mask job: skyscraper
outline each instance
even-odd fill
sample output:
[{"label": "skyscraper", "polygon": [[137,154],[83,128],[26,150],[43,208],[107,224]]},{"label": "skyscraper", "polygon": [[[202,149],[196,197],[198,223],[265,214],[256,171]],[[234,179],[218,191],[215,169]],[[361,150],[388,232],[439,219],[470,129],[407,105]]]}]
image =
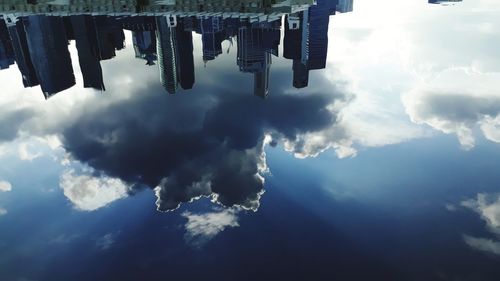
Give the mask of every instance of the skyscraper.
[{"label": "skyscraper", "polygon": [[222,43],[224,39],[223,32],[223,20],[218,17],[212,17],[204,19],[200,19],[200,31],[202,35],[203,61],[207,61],[214,60],[218,55],[222,54]]},{"label": "skyscraper", "polygon": [[73,72],[70,55],[68,49],[68,42],[63,22],[60,17],[42,16],[39,15],[27,17],[22,19],[24,22],[29,50],[36,73],[45,97],[47,98],[59,92],[69,88],[75,85],[75,78]]},{"label": "skyscraper", "polygon": [[181,87],[186,90],[192,88],[195,82],[194,62],[193,49],[193,43],[192,32],[184,30],[184,25],[182,21],[181,23],[176,26],[177,50],[178,73],[178,77]]},{"label": "skyscraper", "polygon": [[283,56],[288,59],[295,60],[300,60],[302,52],[302,35],[303,29],[302,24],[303,16],[303,12],[292,15],[287,15],[285,18],[284,46],[284,52]]},{"label": "skyscraper", "polygon": [[157,41],[157,48],[158,62],[160,74],[160,80],[162,85],[168,93],[173,94],[177,91],[177,75],[176,46],[176,33],[175,28],[168,26],[167,19],[163,16],[158,16],[156,19],[157,33],[156,31]]},{"label": "skyscraper", "polygon": [[238,35],[238,49],[237,62],[241,71],[255,74],[254,75],[254,95],[264,98],[268,96],[270,66],[272,62],[270,53],[266,51],[263,45],[263,34],[264,32],[262,28],[254,28],[250,25],[240,27]]},{"label": "skyscraper", "polygon": [[14,59],[14,53],[11,41],[9,36],[8,31],[6,24],[4,20],[0,19],[0,69],[4,69],[9,68],[9,66],[14,64],[15,60]]},{"label": "skyscraper", "polygon": [[39,85],[37,74],[33,65],[29,49],[23,20],[20,20],[8,26],[9,33],[13,47],[16,62],[21,73],[24,87],[31,87]]},{"label": "skyscraper", "polygon": [[99,56],[99,49],[96,26],[92,17],[90,16],[80,15],[70,17],[72,29],[75,38],[81,72],[83,77],[85,88],[93,88],[99,90],[105,90],[101,66]]}]

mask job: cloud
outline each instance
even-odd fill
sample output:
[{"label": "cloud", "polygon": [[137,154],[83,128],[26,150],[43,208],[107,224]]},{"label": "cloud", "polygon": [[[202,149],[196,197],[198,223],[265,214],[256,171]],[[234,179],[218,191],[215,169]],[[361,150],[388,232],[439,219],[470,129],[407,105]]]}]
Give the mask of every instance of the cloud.
[{"label": "cloud", "polygon": [[104,207],[117,200],[126,197],[129,187],[119,179],[112,178],[105,176],[98,176],[86,174],[82,174],[78,175],[74,170],[69,170],[64,172],[60,179],[60,186],[63,190],[64,194],[73,204],[76,209],[84,211],[92,211]]},{"label": "cloud", "polygon": [[96,243],[96,247],[103,251],[108,250],[112,247],[113,247],[116,242],[116,235],[118,235],[113,233],[109,233],[97,239]]},{"label": "cloud", "polygon": [[479,193],[476,199],[470,199],[462,202],[461,205],[474,211],[481,215],[481,217],[487,224],[490,230],[500,235],[500,194],[495,195],[491,194]]},{"label": "cloud", "polygon": [[70,234],[72,235],[64,234],[60,234],[60,235],[56,237],[49,241],[49,243],[54,244],[70,244],[82,236],[78,234]]},{"label": "cloud", "polygon": [[[481,218],[486,222],[488,229],[500,237],[500,194],[495,195],[491,194],[479,193],[476,199],[471,199],[463,201],[461,205],[474,211],[481,215]],[[491,253],[496,255],[500,255],[500,239],[494,239],[480,238],[464,235],[464,239],[467,245],[478,250]]]},{"label": "cloud", "polygon": [[8,192],[12,190],[12,186],[9,182],[5,181],[0,181],[0,192]]},{"label": "cloud", "polygon": [[[191,201],[201,197],[210,197],[214,202],[226,206],[236,206],[249,210],[257,210],[263,193],[264,175],[268,169],[264,150],[267,138],[271,137],[278,142],[286,143],[287,149],[304,157],[313,156],[330,147],[340,147],[348,144],[340,127],[333,131],[344,104],[349,102],[348,95],[329,84],[329,93],[316,92],[303,95],[284,93],[279,82],[284,78],[276,76],[277,88],[273,90],[274,96],[264,101],[246,93],[241,94],[224,84],[213,86],[208,93],[194,92],[190,97],[159,95],[163,90],[158,84],[152,83],[150,87],[126,100],[119,100],[104,107],[90,107],[82,114],[73,116],[75,122],[65,126],[60,135],[62,145],[71,158],[91,167],[97,172],[112,178],[119,179],[131,186],[130,194],[148,187],[156,191],[158,211],[174,210],[182,203]],[[324,133],[325,137],[321,143],[309,136]]]},{"label": "cloud", "polygon": [[31,161],[41,156],[43,155],[39,152],[32,152],[31,149],[32,149],[30,145],[27,143],[21,143],[18,148],[18,150],[19,158],[22,160]]},{"label": "cloud", "polygon": [[447,203],[449,204],[445,204],[446,211],[447,210],[451,212],[457,211],[457,206],[456,206],[453,204]]},{"label": "cloud", "polygon": [[464,235],[464,239],[467,245],[477,250],[497,255],[500,255],[500,241],[492,240],[493,239],[478,238],[466,235]]},{"label": "cloud", "polygon": [[480,129],[484,136],[491,141],[500,142],[500,96],[491,96],[477,95],[465,93],[439,92],[426,91],[410,96],[406,96],[405,103],[408,113],[413,121],[419,124],[426,124],[434,128],[447,134],[456,134],[463,149],[472,149],[475,145],[474,129]]},{"label": "cloud", "polygon": [[3,216],[7,214],[8,213],[6,209],[0,207],[0,216]]},{"label": "cloud", "polygon": [[[90,211],[103,207],[116,200],[148,188],[155,191],[157,208],[161,211],[175,210],[182,203],[209,196],[213,202],[225,206],[236,206],[249,210],[257,210],[264,192],[265,174],[268,170],[264,146],[272,139],[273,143],[282,143],[287,150],[302,158],[315,156],[327,149],[333,148],[341,158],[354,155],[353,141],[341,123],[343,110],[352,100],[352,94],[336,86],[328,79],[311,77],[311,85],[305,93],[290,89],[291,84],[289,64],[273,63],[273,80],[270,91],[272,95],[265,101],[253,96],[250,91],[241,94],[241,85],[251,84],[250,76],[233,71],[234,61],[227,56],[221,56],[218,62],[223,68],[208,75],[197,77],[197,84],[206,86],[193,89],[188,95],[167,96],[158,81],[155,68],[139,68],[130,61],[134,50],[124,49],[111,64],[103,64],[104,73],[114,73],[107,82],[109,90],[105,95],[74,87],[43,102],[39,89],[21,89],[21,84],[8,83],[7,95],[0,99],[1,108],[18,108],[12,113],[23,112],[23,116],[14,118],[19,122],[5,125],[0,121],[0,127],[10,128],[0,138],[21,142],[32,137],[46,140],[50,147],[64,149],[63,164],[78,163],[91,168],[91,173],[78,174],[71,169],[60,176],[60,187],[76,209]],[[29,160],[40,156],[27,145],[20,145],[18,151],[20,158]],[[11,80],[20,77],[8,69],[4,76]],[[76,62],[74,45],[70,45],[70,51]],[[76,76],[80,77],[79,68],[75,66]],[[126,40],[131,41],[129,33]],[[6,110],[2,114],[10,113]]]},{"label": "cloud", "polygon": [[21,129],[22,125],[30,119],[35,116],[35,111],[28,108],[7,109],[1,106],[2,112],[0,117],[1,123],[0,123],[2,130],[0,130],[0,142],[6,142],[11,141],[17,138]]},{"label": "cloud", "polygon": [[186,234],[184,235],[186,242],[195,247],[201,247],[227,228],[239,227],[238,219],[237,215],[238,211],[234,209],[217,209],[211,212],[200,214],[195,214],[186,211],[181,215],[187,219],[185,226]]}]

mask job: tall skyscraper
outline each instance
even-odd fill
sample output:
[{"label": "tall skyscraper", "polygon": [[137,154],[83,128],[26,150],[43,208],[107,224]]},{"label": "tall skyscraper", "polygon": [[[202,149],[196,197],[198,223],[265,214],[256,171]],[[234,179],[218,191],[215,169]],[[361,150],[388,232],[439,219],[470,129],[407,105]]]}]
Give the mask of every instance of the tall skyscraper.
[{"label": "tall skyscraper", "polygon": [[15,60],[21,73],[24,87],[31,87],[39,85],[37,74],[34,66],[32,62],[31,55],[29,49],[23,20],[20,20],[15,23],[11,24],[8,28],[15,56]]},{"label": "tall skyscraper", "polygon": [[99,42],[100,58],[102,60],[107,60],[112,58],[116,56],[115,50],[120,50],[124,48],[124,41],[125,37],[123,31],[120,26],[116,19],[103,16],[95,16],[94,19],[96,25],[98,41]]},{"label": "tall skyscraper", "polygon": [[200,19],[200,31],[202,35],[203,61],[207,61],[214,60],[218,55],[222,54],[222,43],[224,39],[223,32],[223,20],[218,17],[212,17],[204,19]]},{"label": "tall skyscraper", "polygon": [[176,46],[176,33],[175,28],[168,26],[167,19],[163,16],[158,16],[156,19],[157,33],[156,31],[157,39],[157,48],[158,62],[160,74],[160,80],[162,85],[168,93],[173,94],[177,91],[177,75]]},{"label": "tall skyscraper", "polygon": [[285,18],[284,46],[284,52],[283,56],[288,59],[295,60],[300,60],[302,53],[302,35],[303,29],[302,24],[303,16],[303,12],[292,15],[287,15]]},{"label": "tall skyscraper", "polygon": [[75,38],[81,72],[83,77],[85,88],[93,88],[99,90],[105,90],[101,65],[100,65],[98,40],[96,27],[92,16],[80,15],[79,16],[70,16],[72,30]]},{"label": "tall skyscraper", "polygon": [[15,60],[14,59],[14,52],[11,41],[5,21],[2,19],[0,19],[0,69],[4,69],[9,68],[9,66],[14,64]]},{"label": "tall skyscraper", "polygon": [[23,18],[30,55],[40,84],[45,97],[47,98],[59,92],[69,88],[75,85],[75,78],[73,72],[70,55],[68,49],[68,41],[66,37],[66,33],[62,19],[60,17],[44,16],[37,15]]},{"label": "tall skyscraper", "polygon": [[182,22],[176,26],[176,37],[178,41],[176,45],[178,49],[176,53],[177,53],[178,69],[178,77],[181,87],[186,90],[192,88],[195,82],[194,62],[193,49],[193,44],[192,31],[185,31],[183,22]]},{"label": "tall skyscraper", "polygon": [[240,27],[238,35],[238,47],[237,62],[241,71],[255,74],[254,75],[254,95],[264,98],[268,96],[269,90],[269,75],[271,62],[271,54],[264,49],[263,42],[263,36],[264,30],[261,28],[253,28],[249,25]]},{"label": "tall skyscraper", "polygon": [[317,5],[313,6],[309,10],[309,25],[308,23],[309,31],[308,46],[309,50],[308,59],[308,69],[322,69],[326,67],[326,63],[328,50],[328,31],[330,16],[335,10],[335,0],[317,0]]}]

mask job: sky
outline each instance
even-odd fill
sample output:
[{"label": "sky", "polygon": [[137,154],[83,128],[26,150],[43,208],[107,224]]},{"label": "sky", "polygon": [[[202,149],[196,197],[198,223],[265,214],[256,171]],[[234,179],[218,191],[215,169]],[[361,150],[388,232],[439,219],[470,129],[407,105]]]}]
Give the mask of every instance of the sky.
[{"label": "sky", "polygon": [[0,72],[0,258],[0,280],[81,280],[82,271],[97,280],[182,279],[254,280],[268,277],[274,280],[367,280],[498,280],[500,252],[500,176],[496,175],[500,164],[500,58],[498,51],[500,27],[500,2],[489,0],[465,1],[452,6],[430,5],[425,1],[355,0],[354,12],[331,17],[327,69],[312,71],[308,89],[292,89],[292,62],[273,57],[269,98],[264,101],[252,95],[252,75],[237,72],[235,46],[214,61],[202,63],[200,37],[195,35],[196,84],[192,90],[169,95],[161,88],[157,67],[148,67],[134,56],[130,33],[126,33],[126,46],[114,59],[102,62],[106,92],[83,89],[74,42],[69,45],[78,85],[45,101],[39,88],[24,89],[16,66]]}]

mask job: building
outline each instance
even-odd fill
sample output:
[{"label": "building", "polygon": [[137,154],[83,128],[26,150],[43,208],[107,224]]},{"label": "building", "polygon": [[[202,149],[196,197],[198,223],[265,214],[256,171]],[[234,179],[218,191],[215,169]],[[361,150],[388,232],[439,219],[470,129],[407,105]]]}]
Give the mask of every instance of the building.
[{"label": "building", "polygon": [[85,15],[70,16],[73,35],[75,38],[79,61],[80,68],[82,73],[85,88],[92,88],[103,91],[105,88],[102,70],[100,63],[100,53],[96,26],[93,17]]},{"label": "building", "polygon": [[160,74],[160,81],[165,90],[170,94],[175,94],[177,90],[177,62],[175,53],[177,49],[176,42],[176,29],[168,26],[166,17],[162,16],[158,16],[156,19],[157,32],[156,33],[158,63]]},{"label": "building", "polygon": [[60,17],[44,16],[32,16],[23,18],[26,35],[29,51],[34,68],[43,93],[46,98],[71,87],[75,84],[75,78],[73,72],[70,55],[68,49],[68,41],[66,37],[66,32],[63,21]]}]

